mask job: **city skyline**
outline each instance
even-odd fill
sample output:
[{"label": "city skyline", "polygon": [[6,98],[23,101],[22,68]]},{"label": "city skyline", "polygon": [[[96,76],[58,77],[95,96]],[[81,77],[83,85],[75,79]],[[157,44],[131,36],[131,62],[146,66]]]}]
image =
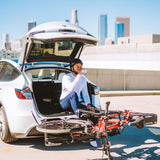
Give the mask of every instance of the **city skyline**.
[{"label": "city skyline", "polygon": [[124,31],[125,27],[124,23],[119,22],[115,22],[115,44],[117,44],[118,38],[123,37],[124,37]]},{"label": "city skyline", "polygon": [[72,12],[72,16],[70,22],[76,25],[79,25],[78,20],[78,14],[76,9],[73,9]]},{"label": "city skyline", "polygon": [[102,14],[104,15],[100,15],[98,21],[98,33],[99,45],[104,45],[105,43],[105,39],[107,38],[108,34],[108,20],[107,22],[108,17],[107,14]]},{"label": "city skyline", "polygon": [[28,30],[29,32],[32,28],[36,27],[36,21],[28,21]]},{"label": "city skyline", "polygon": [[118,38],[123,37],[130,37],[130,17],[116,17],[115,28],[115,44],[117,44]]},{"label": "city skyline", "polygon": [[154,2],[150,0],[140,0],[142,1],[136,0],[132,1],[124,0],[123,1],[115,0],[111,1],[107,0],[103,0],[99,1],[91,0],[83,1],[85,0],[78,1],[68,0],[70,1],[58,0],[46,0],[45,3],[41,0],[33,0],[35,1],[30,0],[26,1],[22,0],[6,0],[0,2],[1,7],[0,14],[1,23],[0,28],[0,50],[2,47],[2,35],[7,32],[10,36],[10,41],[18,39],[25,35],[27,32],[27,21],[33,20],[37,22],[37,25],[47,22],[54,21],[64,21],[67,19],[71,20],[72,10],[75,9],[78,11],[78,15],[79,25],[87,30],[91,34],[98,38],[98,16],[102,14],[108,14],[108,37],[114,40],[115,30],[115,25],[116,17],[130,17],[131,20],[130,25],[130,36],[138,35],[153,34],[160,34],[160,22],[157,21],[160,14],[159,5],[160,7],[160,0],[154,0]]},{"label": "city skyline", "polygon": [[119,22],[124,24],[124,37],[129,37],[130,35],[130,17],[116,17],[116,22]]}]

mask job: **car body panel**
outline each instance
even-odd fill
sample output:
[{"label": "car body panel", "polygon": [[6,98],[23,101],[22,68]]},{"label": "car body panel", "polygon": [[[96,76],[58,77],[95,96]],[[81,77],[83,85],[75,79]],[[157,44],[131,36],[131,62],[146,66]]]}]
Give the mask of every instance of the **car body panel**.
[{"label": "car body panel", "polygon": [[[29,62],[48,61],[65,62],[69,62],[76,57],[79,57],[82,50],[82,47],[87,44],[97,45],[97,41],[96,38],[91,35],[83,29],[77,26],[67,22],[49,22],[51,23],[46,23],[38,26],[34,28],[29,32],[27,34],[24,38],[25,43],[25,47],[24,51],[21,55],[20,59],[19,60],[19,64],[22,64],[22,68],[24,63],[25,62]],[[76,44],[74,48],[73,47],[73,51],[70,55],[66,56],[65,55],[61,56],[58,56],[52,53],[50,56],[46,56],[42,57],[43,54],[42,54],[36,58],[37,59],[31,57],[30,55],[33,48],[33,44],[38,43],[36,44],[41,44],[43,45],[56,42],[61,42],[61,41],[65,42],[65,41],[69,42],[73,42]]]},{"label": "car body panel", "polygon": [[26,36],[31,35],[33,35],[35,39],[45,40],[54,39],[61,39],[70,37],[71,38],[78,38],[82,40],[83,42],[86,39],[92,41],[90,42],[96,44],[97,42],[97,40],[93,37],[95,36],[90,35],[87,31],[80,27],[71,23],[65,22],[49,22],[37,26],[30,30],[26,35]]},{"label": "car body panel", "polygon": [[[4,80],[0,79],[0,107],[4,106],[3,107],[5,111],[7,119],[10,132],[15,138],[23,138],[27,136],[33,128],[42,123],[43,121],[53,119],[51,120],[58,119],[64,119],[76,118],[76,114],[68,115],[46,116],[42,114],[38,111],[38,107],[35,98],[33,88],[33,81],[32,77],[28,73],[29,71],[39,69],[53,68],[65,71],[70,71],[68,65],[71,60],[80,56],[80,54],[84,45],[89,44],[95,45],[98,41],[96,39],[83,29],[75,25],[69,23],[63,22],[53,22],[45,24],[36,27],[29,32],[24,38],[25,43],[24,47],[24,51],[21,56],[18,60],[1,60],[0,63],[5,63],[10,65],[17,71],[19,75],[15,79],[3,81]],[[63,41],[69,41],[67,40],[72,41],[78,44],[78,48],[72,51],[71,56],[63,56],[51,57],[32,59],[30,56],[31,50],[34,43],[39,43],[44,44],[53,42],[58,41],[58,42]],[[15,91],[16,89],[21,90],[25,89],[29,90],[32,95],[32,99],[19,99],[17,96]],[[99,95],[93,95],[92,98],[95,105],[100,109]]]},{"label": "car body panel", "polygon": [[[17,99],[15,92],[15,88],[23,88],[24,80],[25,79],[21,76],[19,77],[13,81],[7,82],[1,82],[0,84],[0,88],[2,88],[0,91],[0,100],[1,104],[5,109],[6,117],[7,115],[8,124],[12,134],[15,133],[25,133],[32,128],[34,123],[34,119],[31,116],[31,111],[33,104],[32,105],[33,101],[32,100],[28,101],[29,100],[24,101]],[[9,96],[9,97],[7,96],[8,94]],[[27,125],[24,124],[27,123]]]}]

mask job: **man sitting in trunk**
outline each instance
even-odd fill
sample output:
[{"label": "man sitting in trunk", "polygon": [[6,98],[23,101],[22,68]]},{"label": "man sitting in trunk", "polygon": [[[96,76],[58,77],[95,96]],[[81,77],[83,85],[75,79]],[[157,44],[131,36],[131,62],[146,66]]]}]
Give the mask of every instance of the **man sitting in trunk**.
[{"label": "man sitting in trunk", "polygon": [[[75,59],[70,63],[70,67],[72,72],[67,74],[63,76],[62,83],[62,93],[60,99],[60,103],[62,108],[65,109],[72,108],[75,114],[78,116],[77,109],[80,108],[82,103],[88,108],[92,108],[90,98],[88,93],[87,82],[86,78],[83,76],[82,67],[83,64],[81,60],[79,59]],[[97,142],[94,140],[90,142],[90,145],[94,147],[97,147]],[[82,98],[83,95],[83,100]]]},{"label": "man sitting in trunk", "polygon": [[[74,112],[78,117],[77,109],[80,109],[82,104],[88,108],[92,108],[89,95],[88,93],[87,82],[86,78],[83,76],[82,67],[83,64],[81,60],[79,59],[73,59],[75,60],[71,61],[70,66],[72,72],[67,74],[63,76],[62,83],[62,93],[60,99],[60,103],[62,108],[66,110],[66,109],[71,108],[72,108]],[[83,100],[82,98],[83,95]]]}]

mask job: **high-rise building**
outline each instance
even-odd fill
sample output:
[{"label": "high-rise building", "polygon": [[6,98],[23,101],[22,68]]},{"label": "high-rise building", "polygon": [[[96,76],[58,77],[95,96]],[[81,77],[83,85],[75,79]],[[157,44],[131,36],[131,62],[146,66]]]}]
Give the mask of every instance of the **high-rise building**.
[{"label": "high-rise building", "polygon": [[73,11],[72,9],[72,14],[71,23],[76,24],[74,25],[78,25],[78,17],[77,10],[75,8]]},{"label": "high-rise building", "polygon": [[18,52],[18,53],[22,51],[23,43],[22,39],[17,39],[11,42],[11,47],[12,51]]},{"label": "high-rise building", "polygon": [[129,37],[130,35],[130,17],[116,17],[116,22],[119,22],[124,24],[124,37]]},{"label": "high-rise building", "polygon": [[11,45],[9,41],[9,34],[5,33],[3,35],[3,49],[6,50],[7,50],[11,49]]},{"label": "high-rise building", "polygon": [[105,40],[107,37],[107,29],[108,31],[107,27],[108,29],[107,22],[107,14],[104,14],[99,16],[98,29],[98,35],[99,41],[100,39],[99,45],[104,45],[105,44]]},{"label": "high-rise building", "polygon": [[124,23],[116,22],[115,25],[115,43],[116,45],[119,37],[124,37],[124,30],[125,26]]},{"label": "high-rise building", "polygon": [[28,31],[29,31],[36,26],[36,21],[28,21]]}]

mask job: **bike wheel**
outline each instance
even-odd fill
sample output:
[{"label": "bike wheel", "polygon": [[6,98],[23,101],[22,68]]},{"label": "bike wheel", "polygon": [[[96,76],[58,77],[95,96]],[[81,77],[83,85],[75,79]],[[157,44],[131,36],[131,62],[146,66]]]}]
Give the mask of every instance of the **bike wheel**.
[{"label": "bike wheel", "polygon": [[84,130],[87,122],[82,120],[76,120],[70,119],[72,120],[57,120],[46,122],[43,123],[36,127],[38,131],[45,133],[56,134],[65,134],[75,132],[85,131]]},{"label": "bike wheel", "polygon": [[135,112],[131,112],[129,125],[134,126],[135,126],[139,129],[141,129],[146,125],[151,125],[157,123],[157,115],[152,113],[145,113]]}]

